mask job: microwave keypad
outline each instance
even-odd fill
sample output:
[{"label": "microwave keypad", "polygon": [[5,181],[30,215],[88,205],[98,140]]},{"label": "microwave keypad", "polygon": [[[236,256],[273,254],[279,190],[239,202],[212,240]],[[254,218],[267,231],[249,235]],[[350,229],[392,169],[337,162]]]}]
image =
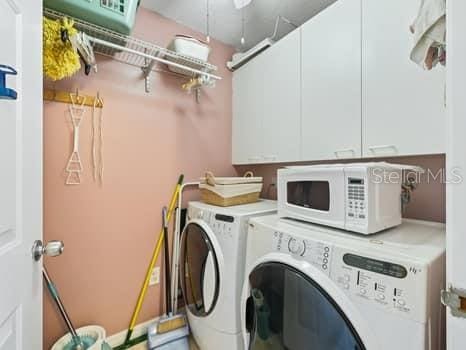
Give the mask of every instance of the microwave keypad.
[{"label": "microwave keypad", "polygon": [[348,217],[355,219],[366,219],[365,202],[365,190],[363,184],[348,184]]}]

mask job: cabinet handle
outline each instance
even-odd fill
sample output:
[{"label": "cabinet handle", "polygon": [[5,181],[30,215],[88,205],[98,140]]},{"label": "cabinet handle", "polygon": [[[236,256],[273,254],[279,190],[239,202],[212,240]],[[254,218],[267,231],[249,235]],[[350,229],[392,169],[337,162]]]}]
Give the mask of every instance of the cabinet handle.
[{"label": "cabinet handle", "polygon": [[369,146],[368,148],[374,155],[377,154],[377,150],[382,150],[387,149],[385,150],[390,150],[390,149],[394,151],[394,154],[398,154],[398,150],[396,146],[394,145],[377,145],[375,146]]},{"label": "cabinet handle", "polygon": [[268,160],[273,161],[277,159],[277,156],[275,155],[267,155],[263,156],[264,160]]},{"label": "cabinet handle", "polygon": [[263,159],[260,157],[249,157],[248,160],[250,162],[259,162]]},{"label": "cabinet handle", "polygon": [[351,153],[353,157],[356,156],[356,152],[355,149],[351,148],[347,148],[349,149],[342,149],[334,151],[334,153],[336,158],[339,158],[338,154],[343,153],[351,152]]}]

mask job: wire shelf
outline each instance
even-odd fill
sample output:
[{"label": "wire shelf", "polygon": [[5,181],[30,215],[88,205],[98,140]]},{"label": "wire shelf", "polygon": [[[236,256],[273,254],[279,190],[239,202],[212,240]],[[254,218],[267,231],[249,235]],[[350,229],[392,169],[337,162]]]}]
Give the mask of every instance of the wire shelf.
[{"label": "wire shelf", "polygon": [[189,56],[179,54],[175,52],[148,42],[132,37],[123,35],[96,25],[67,15],[54,10],[44,8],[44,15],[49,18],[54,19],[59,19],[65,17],[73,19],[75,24],[75,28],[87,34],[94,43],[93,47],[95,53],[112,58],[123,63],[142,68],[143,71],[152,70],[157,70],[154,66],[153,60],[167,64],[170,70],[187,77],[196,78],[194,77],[204,76],[209,79],[219,80],[221,78],[211,73],[217,70],[216,66]]}]

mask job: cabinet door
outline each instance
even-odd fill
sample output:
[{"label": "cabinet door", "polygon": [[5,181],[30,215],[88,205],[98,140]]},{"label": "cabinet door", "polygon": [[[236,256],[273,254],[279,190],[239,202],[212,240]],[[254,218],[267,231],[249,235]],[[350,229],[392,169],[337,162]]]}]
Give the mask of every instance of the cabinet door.
[{"label": "cabinet door", "polygon": [[300,56],[300,29],[297,29],[286,36],[257,58],[257,62],[262,68],[261,86],[262,90],[262,131],[264,150],[263,154],[264,162],[283,162],[296,161],[300,159],[300,137],[301,119],[300,108],[301,92],[300,83],[301,79]]},{"label": "cabinet door", "polygon": [[444,78],[445,71],[443,67],[438,67],[431,71],[425,71],[410,60],[410,52],[413,46],[413,37],[409,30],[419,8],[419,0],[362,0],[363,86],[363,156],[409,155],[414,154],[445,153],[445,137]]},{"label": "cabinet door", "polygon": [[353,158],[361,156],[361,0],[339,0],[304,24],[302,30],[302,160],[316,160],[338,158]]},{"label": "cabinet door", "polygon": [[262,86],[261,82],[263,74],[262,68],[255,59],[233,73],[233,110],[232,133],[232,158],[233,164],[249,164],[262,162],[262,111]]}]

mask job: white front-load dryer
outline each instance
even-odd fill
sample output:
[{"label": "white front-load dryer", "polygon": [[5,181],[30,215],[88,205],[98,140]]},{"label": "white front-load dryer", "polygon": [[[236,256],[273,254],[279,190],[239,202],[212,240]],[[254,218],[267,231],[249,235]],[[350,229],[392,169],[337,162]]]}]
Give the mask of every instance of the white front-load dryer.
[{"label": "white front-load dryer", "polygon": [[241,304],[244,348],[250,350],[438,350],[445,349],[444,314],[440,299],[440,291],[445,287],[445,226],[440,224],[405,219],[400,226],[369,237],[351,234],[343,231],[320,226],[287,221],[274,215],[250,220],[249,226],[245,278]]},{"label": "white front-load dryer", "polygon": [[262,200],[256,203],[223,208],[199,202],[190,202],[188,206],[188,220],[181,237],[180,264],[180,278],[190,327],[194,338],[202,350],[243,350],[241,330],[240,300],[244,275],[248,222],[251,217],[271,214],[276,212],[276,201]]}]

